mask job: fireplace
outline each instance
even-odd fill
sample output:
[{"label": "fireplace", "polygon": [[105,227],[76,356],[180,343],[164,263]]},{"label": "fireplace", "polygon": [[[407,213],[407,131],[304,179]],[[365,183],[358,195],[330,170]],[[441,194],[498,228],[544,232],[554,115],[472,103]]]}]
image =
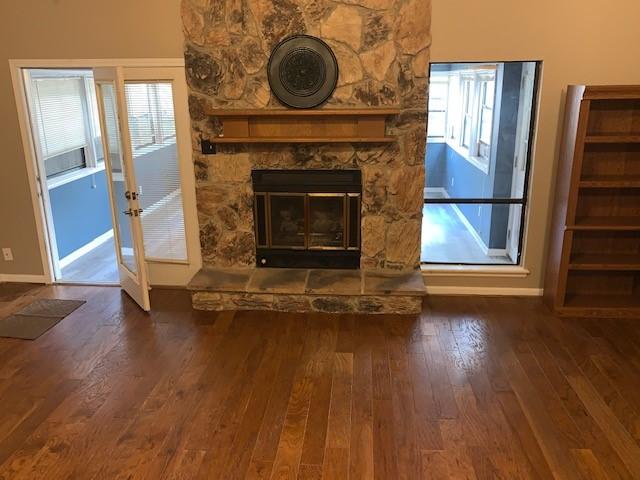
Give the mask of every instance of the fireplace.
[{"label": "fireplace", "polygon": [[361,172],[356,170],[253,170],[252,175],[254,195],[254,219],[256,243],[256,262],[258,267],[325,268],[360,268],[360,215],[362,187]]}]

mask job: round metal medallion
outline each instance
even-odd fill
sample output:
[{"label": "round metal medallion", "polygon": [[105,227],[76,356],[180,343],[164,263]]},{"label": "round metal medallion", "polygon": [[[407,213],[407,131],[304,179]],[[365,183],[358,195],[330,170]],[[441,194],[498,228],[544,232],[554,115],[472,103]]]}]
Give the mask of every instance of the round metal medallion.
[{"label": "round metal medallion", "polygon": [[328,99],[336,88],[338,77],[338,66],[337,61],[330,47],[320,39],[305,35],[296,35],[283,40],[274,49],[269,60],[268,71],[268,76],[271,89],[277,98],[286,105],[296,108],[310,108],[320,105]]}]

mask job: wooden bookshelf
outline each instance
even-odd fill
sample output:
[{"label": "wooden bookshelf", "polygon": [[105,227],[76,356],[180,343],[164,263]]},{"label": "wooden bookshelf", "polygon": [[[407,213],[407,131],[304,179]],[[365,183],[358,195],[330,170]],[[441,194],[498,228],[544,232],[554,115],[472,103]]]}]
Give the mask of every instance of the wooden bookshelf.
[{"label": "wooden bookshelf", "polygon": [[557,184],[544,293],[547,304],[558,314],[575,316],[640,317],[640,86],[572,86],[568,88],[564,130],[557,177]]}]

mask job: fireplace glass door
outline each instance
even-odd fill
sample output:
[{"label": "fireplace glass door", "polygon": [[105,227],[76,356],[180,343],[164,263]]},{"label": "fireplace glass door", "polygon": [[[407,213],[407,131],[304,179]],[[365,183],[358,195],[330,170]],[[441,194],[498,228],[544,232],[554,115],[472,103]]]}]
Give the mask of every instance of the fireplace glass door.
[{"label": "fireplace glass door", "polygon": [[[256,230],[258,246],[263,247],[286,249],[335,250],[358,249],[359,243],[358,235],[359,221],[359,194],[333,193],[273,193],[257,193],[256,198]],[[268,218],[267,223],[263,222],[261,218]],[[264,206],[268,203],[268,209]]]},{"label": "fireplace glass door", "polygon": [[345,249],[345,221],[346,211],[345,194],[315,194],[311,193],[308,197],[309,244],[309,249]]},{"label": "fireplace glass door", "polygon": [[305,194],[287,193],[273,193],[269,195],[270,203],[270,213],[271,243],[273,248],[306,248],[305,223],[305,213],[306,209]]}]

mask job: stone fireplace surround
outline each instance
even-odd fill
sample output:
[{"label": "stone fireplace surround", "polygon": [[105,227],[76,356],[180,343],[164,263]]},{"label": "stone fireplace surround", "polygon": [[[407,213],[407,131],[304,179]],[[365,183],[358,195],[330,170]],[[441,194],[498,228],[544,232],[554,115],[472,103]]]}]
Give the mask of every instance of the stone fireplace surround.
[{"label": "stone fireplace surround", "polygon": [[[255,169],[360,169],[364,178],[361,216],[361,270],[390,276],[416,272],[419,267],[420,239],[424,178],[424,152],[426,140],[426,104],[430,35],[430,5],[428,0],[345,0],[341,3],[322,0],[182,0],[182,10],[185,38],[185,54],[196,178],[202,254],[205,268],[209,273],[232,269],[252,269],[255,264],[255,245],[251,172]],[[331,45],[339,62],[340,76],[337,90],[325,106],[332,108],[400,107],[401,113],[388,121],[387,134],[397,136],[398,142],[387,144],[241,145],[218,145],[216,155],[201,154],[200,139],[214,139],[220,127],[205,111],[211,108],[284,108],[271,96],[266,75],[266,65],[271,49],[283,38],[298,32],[318,36]],[[232,291],[213,292],[202,287],[194,290],[194,307],[207,309],[240,308],[251,293],[247,284]],[[358,302],[351,304],[350,311],[358,311]],[[296,295],[309,296],[308,291]]]}]

